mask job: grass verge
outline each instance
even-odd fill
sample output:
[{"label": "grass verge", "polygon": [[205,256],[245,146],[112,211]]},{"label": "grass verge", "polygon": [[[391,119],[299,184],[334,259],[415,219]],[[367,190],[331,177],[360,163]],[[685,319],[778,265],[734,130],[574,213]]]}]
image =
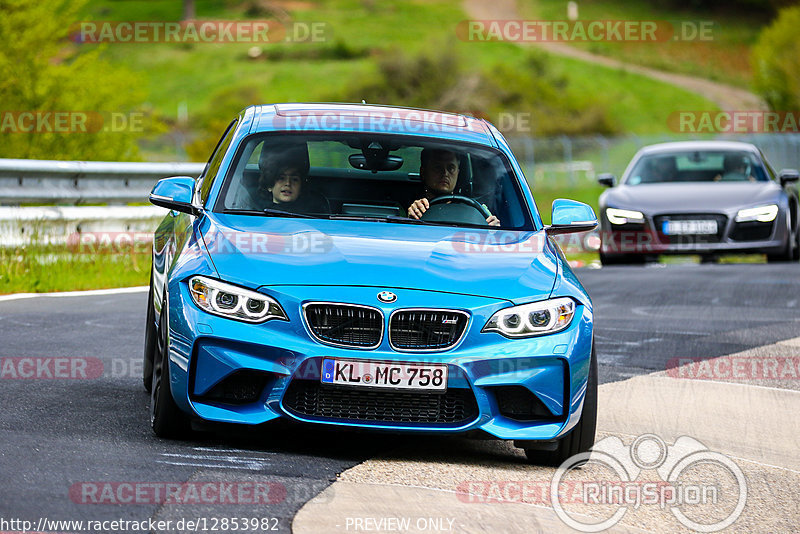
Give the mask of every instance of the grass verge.
[{"label": "grass verge", "polygon": [[[471,42],[459,40],[456,29],[466,17],[460,0],[388,2],[368,2],[361,0],[331,0],[326,2],[293,2],[291,12],[294,21],[302,23],[325,22],[331,38],[321,43],[269,43],[261,46],[264,54],[255,60],[248,57],[248,50],[254,43],[219,44],[155,43],[112,43],[105,45],[104,55],[114,62],[122,63],[139,74],[148,94],[148,103],[161,115],[177,123],[178,107],[186,108],[191,128],[193,118],[221,107],[216,97],[226,89],[239,89],[250,97],[241,100],[240,108],[252,103],[330,100],[347,93],[354,81],[373,78],[377,72],[377,58],[395,48],[411,56],[444,48],[451,50],[472,68],[488,69],[501,63],[511,69],[526,69],[532,50],[506,42]],[[667,117],[673,109],[717,109],[711,102],[693,93],[631,73],[564,58],[552,59],[549,63],[553,71],[564,79],[571,98],[605,106],[620,132],[655,133],[668,131]],[[97,20],[176,20],[181,16],[179,3],[94,0],[87,5],[86,17]],[[247,19],[245,7],[229,4],[197,1],[197,17],[204,19]],[[367,52],[339,59],[310,53],[314,48],[329,49],[339,42],[344,49]],[[553,121],[553,117],[534,117],[533,121]],[[164,146],[146,148],[151,151],[170,150]],[[168,154],[154,154],[163,160]]]},{"label": "grass verge", "polygon": [[[677,38],[663,42],[630,41],[626,42],[570,42],[572,46],[625,61],[663,70],[698,76],[746,88],[750,85],[752,74],[750,62],[750,49],[755,42],[761,29],[770,22],[767,10],[747,14],[722,8],[712,11],[687,8],[683,9],[672,8],[665,3],[647,2],[631,2],[627,0],[589,0],[579,2],[579,20],[616,20],[667,21],[676,29]],[[566,3],[561,0],[535,0],[529,3],[520,3],[521,14],[523,18],[539,20],[566,20]],[[700,29],[701,27],[710,28],[709,39],[683,39],[690,37],[692,28]]]},{"label": "grass verge", "polygon": [[89,252],[83,252],[69,248],[65,245],[29,245],[15,248],[0,248],[0,294],[27,292],[31,293],[116,288],[147,285],[150,271],[150,256],[137,251],[96,250]]}]

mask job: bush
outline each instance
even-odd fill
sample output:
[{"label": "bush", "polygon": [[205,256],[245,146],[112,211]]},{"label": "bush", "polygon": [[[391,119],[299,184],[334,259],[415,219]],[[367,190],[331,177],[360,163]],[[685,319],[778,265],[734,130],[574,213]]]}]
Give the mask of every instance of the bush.
[{"label": "bush", "polygon": [[224,89],[212,95],[209,100],[210,104],[208,108],[194,117],[190,124],[190,129],[198,134],[196,138],[186,145],[186,151],[191,161],[207,161],[223,133],[238,112],[251,105],[263,104],[260,88],[248,85]]},{"label": "bush", "polygon": [[553,74],[549,57],[541,52],[531,51],[523,65],[514,67],[499,62],[485,69],[465,69],[450,47],[430,47],[442,52],[410,57],[396,50],[384,55],[378,62],[378,72],[375,79],[353,85],[344,94],[330,99],[359,102],[363,99],[370,103],[406,106],[461,112],[488,119],[503,130],[504,117],[527,117],[524,133],[540,135],[594,133],[613,133],[617,130],[603,102],[589,100],[571,89],[566,78]]},{"label": "bush", "polygon": [[788,111],[800,109],[800,41],[797,34],[800,23],[800,6],[782,9],[774,23],[762,31],[752,53],[752,59],[754,74],[754,87],[773,110]]},{"label": "bush", "polygon": [[666,9],[690,9],[694,11],[699,11],[714,12],[712,11],[739,12],[745,14],[763,14],[768,16],[773,14],[783,7],[793,4],[797,0],[649,0],[649,4]]},{"label": "bush", "polygon": [[[130,72],[111,65],[99,58],[100,49],[91,45],[77,45],[69,42],[70,28],[79,18],[82,1],[60,0],[42,0],[35,2],[24,0],[0,0],[0,102],[6,119],[16,112],[34,112],[42,114],[49,112],[86,113],[90,120],[113,113],[127,121],[143,100],[142,81]],[[91,133],[47,132],[45,127],[33,132],[21,132],[19,127],[9,128],[0,144],[0,157],[58,159],[103,160],[132,160],[138,157],[137,139],[141,134],[136,128],[121,127],[119,122],[116,129]],[[101,126],[109,126],[105,119]],[[90,51],[79,50],[89,46]]]}]

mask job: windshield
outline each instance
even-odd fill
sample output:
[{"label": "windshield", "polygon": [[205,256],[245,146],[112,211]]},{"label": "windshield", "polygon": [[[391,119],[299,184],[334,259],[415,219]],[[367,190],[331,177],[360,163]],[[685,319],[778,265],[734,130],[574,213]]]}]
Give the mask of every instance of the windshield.
[{"label": "windshield", "polygon": [[257,134],[245,139],[237,152],[215,207],[216,211],[254,215],[378,220],[392,222],[531,230],[533,226],[525,200],[507,159],[499,151],[482,146],[406,136],[370,134]]},{"label": "windshield", "polygon": [[768,177],[762,165],[752,153],[741,151],[686,151],[649,155],[641,157],[625,182],[628,185],[670,182],[744,182],[767,181]]}]

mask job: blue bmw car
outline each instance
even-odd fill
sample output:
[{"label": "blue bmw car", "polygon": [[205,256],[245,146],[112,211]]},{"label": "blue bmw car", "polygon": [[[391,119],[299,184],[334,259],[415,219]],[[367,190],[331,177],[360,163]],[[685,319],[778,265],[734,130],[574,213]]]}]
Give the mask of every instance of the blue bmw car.
[{"label": "blue bmw car", "polygon": [[552,204],[552,225],[544,226],[522,171],[500,132],[486,121],[456,114],[380,106],[333,104],[280,104],[249,107],[233,120],[221,138],[200,177],[168,177],[156,183],[149,201],[170,210],[155,232],[144,354],[144,386],[151,394],[151,427],[159,437],[181,437],[190,432],[194,421],[259,425],[279,418],[309,424],[398,432],[464,434],[513,441],[534,462],[558,462],[590,448],[594,441],[597,404],[597,361],[593,347],[593,304],[551,237],[556,234],[592,230],[598,222],[590,206],[561,198]]}]

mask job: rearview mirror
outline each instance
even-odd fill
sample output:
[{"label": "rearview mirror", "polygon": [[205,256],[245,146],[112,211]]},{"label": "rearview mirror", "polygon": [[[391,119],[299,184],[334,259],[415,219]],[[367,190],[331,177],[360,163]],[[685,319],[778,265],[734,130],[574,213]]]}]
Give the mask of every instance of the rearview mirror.
[{"label": "rearview mirror", "polygon": [[572,200],[564,199],[555,199],[552,205],[551,225],[544,229],[551,235],[559,234],[588,231],[595,228],[598,223],[596,216],[592,208],[584,203]]},{"label": "rearview mirror", "polygon": [[800,173],[795,169],[782,169],[779,174],[779,179],[782,186],[784,186],[788,183],[793,182],[797,182],[800,177]]},{"label": "rearview mirror", "polygon": [[378,171],[393,171],[399,169],[403,164],[403,158],[396,156],[374,157],[369,158],[363,154],[351,154],[348,159],[351,166],[357,169],[369,170],[374,173]]},{"label": "rearview mirror", "polygon": [[597,176],[597,180],[599,184],[608,187],[614,187],[616,179],[614,175],[610,173],[603,173]]},{"label": "rearview mirror", "polygon": [[172,210],[190,214],[197,215],[199,211],[197,207],[192,204],[195,179],[187,176],[178,176],[161,179],[157,182],[149,196],[149,200],[152,204]]}]

